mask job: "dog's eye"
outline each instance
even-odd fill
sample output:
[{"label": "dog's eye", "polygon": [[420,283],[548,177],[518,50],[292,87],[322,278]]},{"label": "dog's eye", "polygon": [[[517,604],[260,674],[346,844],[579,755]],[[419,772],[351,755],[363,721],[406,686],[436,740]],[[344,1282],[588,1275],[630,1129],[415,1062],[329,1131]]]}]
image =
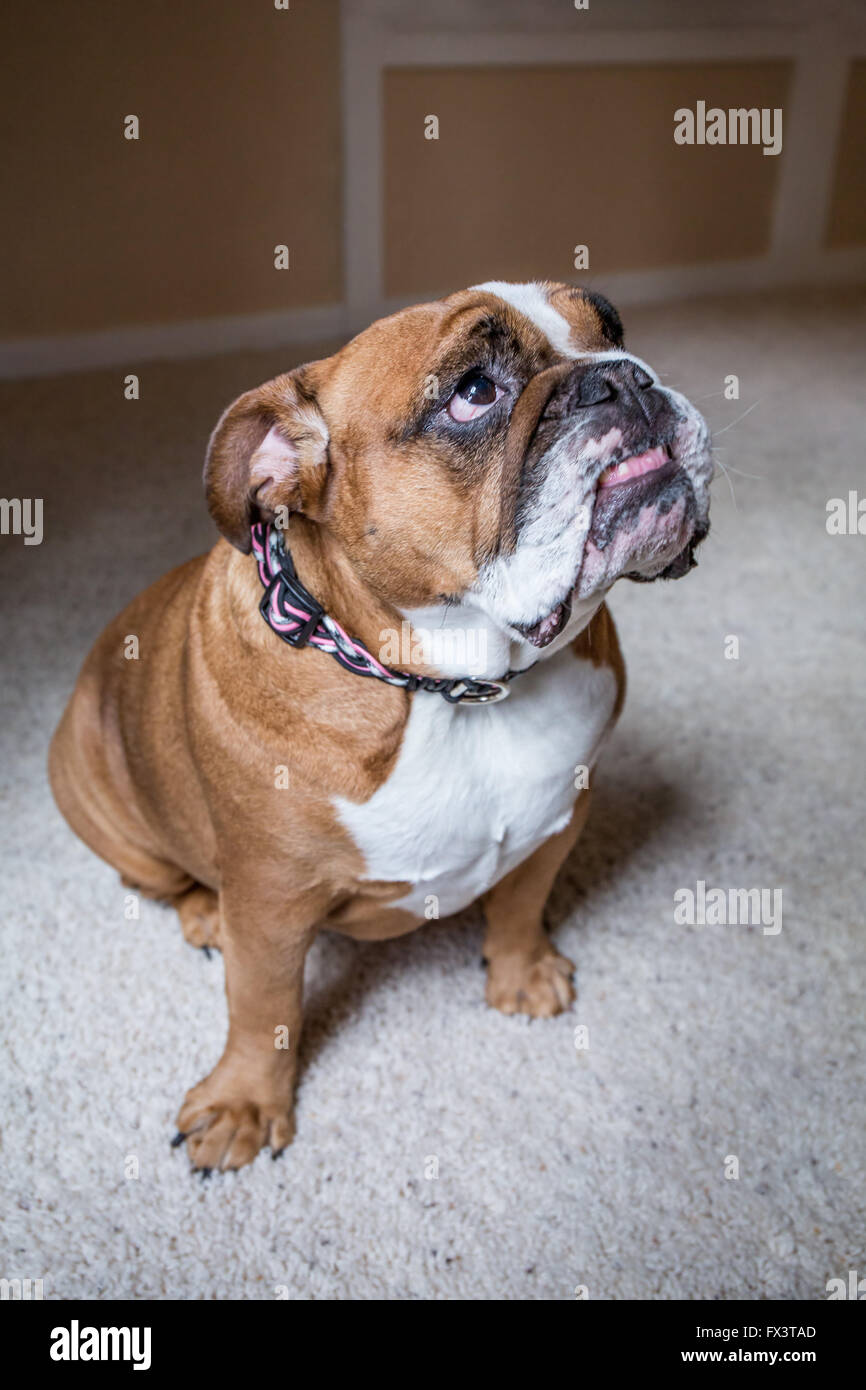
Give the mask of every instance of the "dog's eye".
[{"label": "dog's eye", "polygon": [[479,371],[473,370],[462,378],[448,404],[447,409],[452,419],[462,423],[474,419],[483,414],[501,398],[503,391],[488,377]]}]

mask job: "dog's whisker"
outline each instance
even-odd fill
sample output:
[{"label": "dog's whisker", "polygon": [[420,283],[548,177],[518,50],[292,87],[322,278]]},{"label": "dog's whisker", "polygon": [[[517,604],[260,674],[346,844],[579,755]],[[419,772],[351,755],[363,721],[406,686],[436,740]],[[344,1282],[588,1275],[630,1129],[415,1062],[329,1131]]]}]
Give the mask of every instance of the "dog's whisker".
[{"label": "dog's whisker", "polygon": [[738,418],[719,430],[714,432],[716,436],[723,434],[746,418],[761,402],[760,400],[755,402],[744,411]]},{"label": "dog's whisker", "polygon": [[[758,481],[767,481],[766,475],[754,475],[736,468],[728,463],[727,467],[728,471],[748,479]],[[726,452],[726,449],[713,445],[711,451],[718,454]],[[721,467],[723,462],[719,458],[717,461]]]},{"label": "dog's whisker", "polygon": [[[727,471],[738,475],[747,479],[758,481],[767,481],[766,475],[754,475],[734,467],[733,465],[727,464]],[[718,460],[719,465],[723,466],[721,460]]]},{"label": "dog's whisker", "polygon": [[739,512],[739,510],[732,481],[728,472],[721,460],[718,460],[718,464],[727,480],[731,495],[732,501],[735,511]]}]

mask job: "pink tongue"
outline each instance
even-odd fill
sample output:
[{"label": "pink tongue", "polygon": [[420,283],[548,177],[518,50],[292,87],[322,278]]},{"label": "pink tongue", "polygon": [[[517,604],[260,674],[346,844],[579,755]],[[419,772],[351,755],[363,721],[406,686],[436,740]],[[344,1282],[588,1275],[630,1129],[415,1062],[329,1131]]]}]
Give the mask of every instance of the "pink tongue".
[{"label": "pink tongue", "polygon": [[637,477],[661,467],[668,460],[665,450],[659,445],[639,455],[634,456],[604,470],[599,479],[599,487],[608,487]]},{"label": "pink tongue", "polygon": [[536,626],[533,633],[533,640],[539,645],[545,645],[550,638],[558,633],[562,615],[562,605],[559,606]]}]

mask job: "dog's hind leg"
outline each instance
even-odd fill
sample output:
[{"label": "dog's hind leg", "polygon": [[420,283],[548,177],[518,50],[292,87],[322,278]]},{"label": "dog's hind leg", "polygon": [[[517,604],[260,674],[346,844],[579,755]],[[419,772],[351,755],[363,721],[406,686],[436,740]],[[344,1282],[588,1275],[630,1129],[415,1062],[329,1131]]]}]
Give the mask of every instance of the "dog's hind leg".
[{"label": "dog's hind leg", "polygon": [[210,948],[220,949],[219,916],[219,899],[217,893],[201,884],[196,885],[171,899],[171,904],[178,913],[184,938],[192,945],[206,951]]}]

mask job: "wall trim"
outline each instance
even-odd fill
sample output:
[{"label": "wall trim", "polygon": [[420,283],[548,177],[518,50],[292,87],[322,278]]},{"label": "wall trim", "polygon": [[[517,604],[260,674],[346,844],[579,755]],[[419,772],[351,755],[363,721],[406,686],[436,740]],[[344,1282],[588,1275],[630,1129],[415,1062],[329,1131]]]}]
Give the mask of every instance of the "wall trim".
[{"label": "wall trim", "polygon": [[16,379],[124,366],[134,367],[139,363],[158,360],[181,360],[245,350],[265,350],[284,346],[345,337],[348,333],[348,316],[343,303],[248,315],[235,315],[151,325],[132,325],[90,332],[0,341],[0,379]]},{"label": "wall trim", "polygon": [[864,278],[866,258],[863,247],[837,255],[823,247],[848,64],[866,48],[861,30],[833,29],[824,19],[786,25],[757,27],[588,30],[580,25],[580,12],[571,11],[569,27],[532,33],[474,31],[469,27],[408,32],[360,10],[352,0],[343,0],[343,72],[344,118],[346,172],[344,285],[353,332],[378,311],[384,302],[382,80],[386,67],[646,64],[694,62],[785,60],[793,63],[792,85],[785,108],[785,141],[770,246],[760,260],[613,273],[602,281],[624,303],[801,283],[831,283]]},{"label": "wall trim", "polygon": [[[748,258],[719,263],[660,268],[652,270],[620,271],[599,275],[589,273],[574,277],[584,286],[608,295],[619,309],[711,297],[798,287],[804,289],[802,271],[793,265],[779,262],[772,264],[765,258]],[[807,288],[866,282],[866,248],[855,247],[825,252],[810,265],[810,279]],[[432,298],[453,290],[453,286],[412,296],[388,298],[379,309],[380,314],[393,313],[426,297]],[[350,324],[351,332],[358,332],[367,321]]]},{"label": "wall trim", "polygon": [[[580,31],[579,22],[571,32],[502,33],[465,30],[406,32],[373,18],[352,0],[343,0],[341,24],[344,170],[344,302],[290,310],[151,325],[132,325],[93,332],[0,341],[0,378],[12,379],[135,365],[154,360],[177,360],[346,338],[375,319],[423,296],[390,301],[384,297],[383,234],[382,73],[387,66],[645,63],[776,58],[794,60],[794,79],[785,114],[786,160],[784,154],[770,249],[764,258],[586,276],[585,284],[602,289],[624,306],[709,295],[780,288],[804,283],[824,285],[866,281],[866,248],[825,249],[823,242],[842,107],[846,64],[865,51],[861,35],[828,34],[825,22],[779,28]],[[442,286],[429,289],[432,297],[458,287]]]},{"label": "wall trim", "polygon": [[[417,296],[388,299],[364,306],[323,305],[296,311],[189,321],[170,325],[132,326],[98,332],[0,342],[0,379],[32,378],[111,368],[130,369],[148,361],[204,358],[244,350],[261,350],[345,339],[365,328],[374,318],[395,312],[426,297],[421,291]],[[609,295],[620,308],[702,297],[802,286],[802,268],[789,262],[756,258],[704,265],[615,272],[600,276],[588,274],[580,281]],[[824,251],[810,263],[810,283],[817,286],[866,281],[866,247]],[[432,298],[451,292],[456,286],[433,287],[426,293]]]}]

